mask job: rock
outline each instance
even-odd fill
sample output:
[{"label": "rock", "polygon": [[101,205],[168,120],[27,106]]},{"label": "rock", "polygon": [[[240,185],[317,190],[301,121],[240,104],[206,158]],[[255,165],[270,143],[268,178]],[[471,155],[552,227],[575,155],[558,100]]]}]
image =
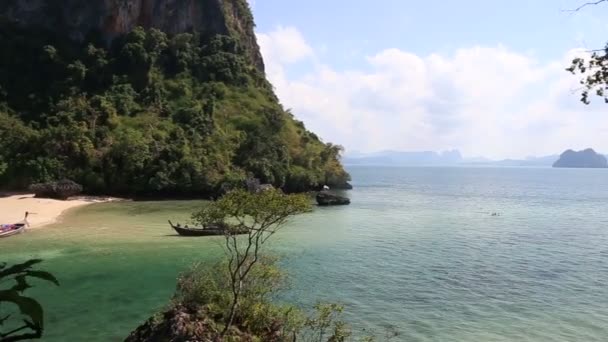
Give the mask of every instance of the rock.
[{"label": "rock", "polygon": [[582,151],[577,152],[572,150],[568,150],[562,153],[557,161],[553,165],[553,167],[558,168],[608,168],[608,163],[606,157],[597,153],[593,149],[589,148]]},{"label": "rock", "polygon": [[245,185],[247,189],[250,193],[256,193],[260,187],[261,186],[260,181],[258,178],[250,177],[245,180]]},{"label": "rock", "polygon": [[50,198],[65,200],[82,192],[83,187],[79,184],[70,180],[63,180],[52,182],[34,184],[30,185],[29,190],[35,193],[35,197]]},{"label": "rock", "polygon": [[275,322],[269,322],[264,335],[260,336],[255,336],[247,332],[246,327],[235,326],[230,330],[224,340],[220,337],[222,324],[215,321],[209,313],[209,309],[204,306],[195,309],[187,307],[183,305],[177,305],[162,313],[152,317],[130,334],[125,340],[125,342],[157,342],[161,341],[172,342],[205,342],[234,341],[251,342],[255,341],[274,342],[286,341],[284,334],[283,327]]},{"label": "rock", "polygon": [[261,184],[259,179],[257,178],[248,178],[245,182],[246,189],[251,193],[257,193],[261,192],[275,189],[273,185],[271,184]]},{"label": "rock", "polygon": [[93,1],[71,0],[1,0],[0,5],[0,16],[25,27],[37,27],[53,30],[77,40],[84,40],[87,35],[93,32],[99,34],[109,43],[116,37],[132,31],[135,27],[140,26],[146,29],[156,28],[169,34],[173,34],[196,31],[202,35],[211,36],[219,34],[237,37],[241,46],[245,48],[247,56],[260,72],[264,74],[264,63],[255,37],[253,19],[245,1],[239,0],[100,0]]},{"label": "rock", "polygon": [[157,341],[214,341],[220,333],[216,324],[208,318],[204,310],[193,310],[180,305],[165,312],[160,316],[151,318],[129,335],[124,342]]},{"label": "rock", "polygon": [[323,192],[319,192],[316,196],[316,200],[318,204],[322,206],[339,205],[346,205],[350,204],[350,199],[340,196],[326,192],[322,191]]},{"label": "rock", "polygon": [[331,186],[332,189],[347,190],[352,190],[353,188],[353,187],[350,183],[346,182],[345,182],[341,184],[335,184]]},{"label": "rock", "polygon": [[272,190],[274,189],[274,186],[271,184],[262,184],[258,187],[257,192],[262,192]]}]

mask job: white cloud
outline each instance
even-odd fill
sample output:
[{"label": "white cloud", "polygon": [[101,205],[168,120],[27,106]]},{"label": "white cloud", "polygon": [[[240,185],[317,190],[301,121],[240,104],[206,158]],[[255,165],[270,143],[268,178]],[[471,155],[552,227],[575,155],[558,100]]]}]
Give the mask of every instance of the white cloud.
[{"label": "white cloud", "polygon": [[[326,140],[344,145],[348,150],[374,151],[384,149],[411,150],[438,150],[458,148],[466,155],[483,155],[496,158],[517,157],[558,153],[567,148],[592,147],[608,153],[608,116],[601,105],[584,106],[572,92],[577,86],[577,79],[563,70],[574,56],[581,51],[570,51],[562,59],[549,63],[539,63],[533,56],[513,51],[503,46],[459,48],[451,55],[434,54],[423,56],[397,49],[387,49],[363,58],[361,70],[338,71],[322,62],[296,28],[280,27],[274,31],[258,35],[268,71],[268,76],[283,104],[289,108],[313,130]],[[290,78],[287,73],[294,63],[311,61],[309,70],[302,76]]]},{"label": "white cloud", "polygon": [[273,63],[287,64],[291,64],[313,56],[313,49],[307,43],[304,38],[298,30],[292,27],[278,27],[276,30],[267,34],[258,34],[258,38],[263,49],[264,57]]}]

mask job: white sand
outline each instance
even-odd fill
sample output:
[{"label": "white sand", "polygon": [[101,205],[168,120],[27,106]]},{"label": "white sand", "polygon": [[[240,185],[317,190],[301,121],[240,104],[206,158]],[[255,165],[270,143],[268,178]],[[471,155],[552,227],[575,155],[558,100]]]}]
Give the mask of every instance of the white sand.
[{"label": "white sand", "polygon": [[71,199],[65,201],[50,199],[36,198],[31,194],[22,194],[20,195],[13,195],[5,197],[0,197],[0,224],[7,224],[19,222],[23,220],[26,211],[30,212],[28,219],[31,228],[36,228],[56,222],[63,212],[69,209],[95,203],[108,201],[113,199],[91,198],[86,197]]}]

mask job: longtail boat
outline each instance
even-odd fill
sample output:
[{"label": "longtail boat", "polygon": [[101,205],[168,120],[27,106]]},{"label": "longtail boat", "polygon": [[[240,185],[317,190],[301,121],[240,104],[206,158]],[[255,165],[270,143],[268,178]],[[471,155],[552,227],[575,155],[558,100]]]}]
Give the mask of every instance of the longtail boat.
[{"label": "longtail boat", "polygon": [[216,224],[218,225],[211,225],[201,228],[196,227],[194,228],[187,227],[183,227],[179,224],[175,225],[169,220],[170,226],[181,236],[211,236],[224,235],[228,232],[233,235],[247,234],[248,230],[245,228],[238,229],[224,225]]},{"label": "longtail boat", "polygon": [[22,233],[25,229],[28,224],[27,219],[29,213],[27,212],[26,211],[24,220],[18,223],[10,224],[0,224],[0,238],[3,238],[11,236]]}]

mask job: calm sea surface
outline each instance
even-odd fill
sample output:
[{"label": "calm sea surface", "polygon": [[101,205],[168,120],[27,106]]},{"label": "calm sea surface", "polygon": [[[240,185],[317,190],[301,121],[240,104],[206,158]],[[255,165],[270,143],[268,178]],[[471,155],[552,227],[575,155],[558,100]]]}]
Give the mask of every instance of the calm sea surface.
[{"label": "calm sea surface", "polygon": [[[401,331],[400,341],[608,341],[608,171],[587,169],[513,168],[394,168],[352,167],[355,190],[347,192],[353,203],[348,207],[315,208],[314,212],[297,217],[273,242],[271,248],[285,258],[285,265],[292,277],[292,287],[283,298],[308,308],[318,301],[340,302],[347,306],[347,318],[357,330],[373,330],[380,333],[389,325]],[[166,201],[97,204],[69,212],[59,224],[0,241],[0,261],[17,262],[33,257],[44,258],[42,268],[52,271],[61,280],[60,288],[39,284],[30,293],[42,299],[47,317],[46,341],[119,341],[168,301],[174,289],[176,276],[196,260],[214,262],[222,253],[218,238],[182,238],[174,236],[166,223],[166,219],[183,220],[204,203],[195,201]]]}]

